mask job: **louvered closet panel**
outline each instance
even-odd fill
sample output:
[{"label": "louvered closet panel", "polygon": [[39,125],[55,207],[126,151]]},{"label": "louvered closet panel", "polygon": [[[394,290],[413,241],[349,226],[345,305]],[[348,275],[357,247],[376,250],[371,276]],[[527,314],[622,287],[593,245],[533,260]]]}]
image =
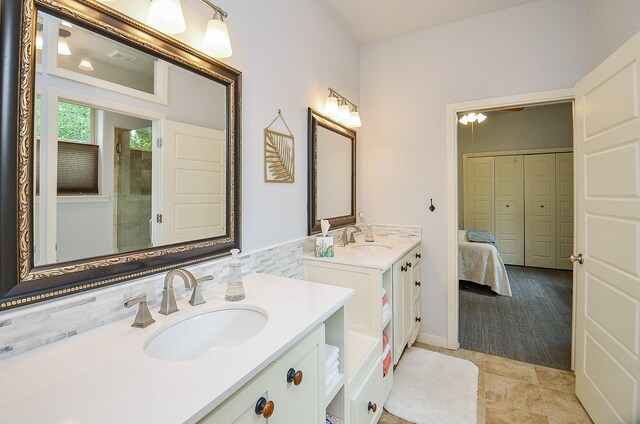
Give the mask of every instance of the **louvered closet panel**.
[{"label": "louvered closet panel", "polygon": [[573,177],[573,153],[556,154],[556,177],[557,221],[557,268],[571,270],[573,267],[568,258],[573,252],[573,231],[574,227],[573,218],[574,214]]},{"label": "louvered closet panel", "polygon": [[466,162],[464,192],[464,208],[465,214],[464,225],[465,229],[473,229],[488,230],[495,234],[494,227],[494,157],[483,157],[481,158],[468,158]]},{"label": "louvered closet panel", "polygon": [[523,156],[518,154],[513,156],[495,156],[495,236],[501,256],[505,264],[524,266],[525,262],[524,245],[525,233],[524,224],[523,163]]},{"label": "louvered closet panel", "polygon": [[525,207],[525,266],[548,268],[556,268],[557,262],[557,236],[556,191],[556,154],[542,154],[540,155],[528,155],[524,157]]}]

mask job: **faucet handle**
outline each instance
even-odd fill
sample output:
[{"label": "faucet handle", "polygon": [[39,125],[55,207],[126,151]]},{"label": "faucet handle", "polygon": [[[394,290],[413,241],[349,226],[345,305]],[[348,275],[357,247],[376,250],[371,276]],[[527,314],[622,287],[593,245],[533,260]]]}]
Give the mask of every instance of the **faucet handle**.
[{"label": "faucet handle", "polygon": [[200,282],[212,280],[215,278],[211,275],[206,276],[202,277],[195,280],[193,286],[193,290],[192,295],[189,302],[192,306],[195,306],[206,303],[202,295],[200,287]]},{"label": "faucet handle", "polygon": [[152,317],[150,312],[148,308],[148,304],[145,295],[129,300],[124,303],[125,308],[130,308],[135,305],[139,303],[139,307],[134,323],[130,326],[138,328],[145,328],[155,322],[155,321]]}]

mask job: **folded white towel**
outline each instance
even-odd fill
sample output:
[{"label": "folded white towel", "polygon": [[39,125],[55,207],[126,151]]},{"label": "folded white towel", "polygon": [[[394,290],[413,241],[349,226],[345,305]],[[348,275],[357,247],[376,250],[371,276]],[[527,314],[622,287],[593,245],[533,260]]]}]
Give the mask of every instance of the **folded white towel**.
[{"label": "folded white towel", "polygon": [[382,297],[383,297],[385,296],[387,292],[385,288],[383,286],[382,291]]},{"label": "folded white towel", "polygon": [[327,368],[333,363],[338,361],[339,357],[339,348],[334,346],[328,345],[324,345],[326,346],[325,351],[325,368]]},{"label": "folded white towel", "polygon": [[391,348],[390,342],[389,344],[387,344],[383,352],[383,356],[382,354],[383,359],[386,358],[387,354],[390,352]]},{"label": "folded white towel", "polygon": [[326,384],[326,388],[329,388],[333,386],[340,377],[340,374],[337,368],[330,373],[332,374],[327,374],[326,379],[325,377]]},{"label": "folded white towel", "polygon": [[382,314],[383,318],[385,318],[391,314],[391,306],[388,304],[384,304],[382,308]]}]

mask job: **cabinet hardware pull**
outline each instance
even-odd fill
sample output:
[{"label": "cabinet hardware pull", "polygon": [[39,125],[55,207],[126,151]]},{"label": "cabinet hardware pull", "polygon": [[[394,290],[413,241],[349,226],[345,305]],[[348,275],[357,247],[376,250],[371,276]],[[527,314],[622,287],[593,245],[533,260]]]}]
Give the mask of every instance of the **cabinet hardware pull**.
[{"label": "cabinet hardware pull", "polygon": [[510,207],[507,203],[506,207],[509,208]]},{"label": "cabinet hardware pull", "polygon": [[417,253],[415,254],[416,258],[421,258],[421,253]]},{"label": "cabinet hardware pull", "polygon": [[371,411],[375,413],[377,410],[377,405],[376,403],[368,402],[368,411]]},{"label": "cabinet hardware pull", "polygon": [[404,266],[401,265],[401,270],[402,272],[406,272],[408,269],[408,267]]},{"label": "cabinet hardware pull", "polygon": [[421,282],[420,281],[416,281],[415,284],[416,286],[420,287],[421,286]]},{"label": "cabinet hardware pull", "polygon": [[287,373],[287,380],[288,384],[293,382],[295,386],[296,386],[300,385],[303,379],[303,375],[302,371],[297,371],[293,368],[290,368]]},{"label": "cabinet hardware pull", "polygon": [[415,318],[416,322],[421,322],[421,318],[419,317],[417,317]]},{"label": "cabinet hardware pull", "polygon": [[412,267],[412,263],[410,262],[406,262],[406,266],[408,267]]},{"label": "cabinet hardware pull", "polygon": [[263,415],[264,418],[270,418],[274,411],[275,406],[273,401],[267,401],[265,397],[261,397],[257,402],[255,408],[255,415]]},{"label": "cabinet hardware pull", "polygon": [[544,208],[544,205],[540,205],[541,208]]}]

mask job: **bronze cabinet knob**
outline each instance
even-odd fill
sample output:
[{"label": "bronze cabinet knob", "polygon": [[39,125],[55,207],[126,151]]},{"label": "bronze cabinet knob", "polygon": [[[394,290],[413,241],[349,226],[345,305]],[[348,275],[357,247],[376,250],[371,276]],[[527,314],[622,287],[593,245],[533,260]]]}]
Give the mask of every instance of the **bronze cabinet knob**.
[{"label": "bronze cabinet knob", "polygon": [[419,317],[417,317],[415,318],[416,322],[421,322],[421,318]]},{"label": "bronze cabinet knob", "polygon": [[421,282],[420,281],[416,281],[415,284],[415,286],[419,286],[417,287],[421,286]]},{"label": "bronze cabinet knob", "polygon": [[375,413],[377,410],[377,405],[376,403],[368,402],[368,411],[371,411]]},{"label": "bronze cabinet knob", "polygon": [[261,397],[257,402],[255,407],[255,411],[256,415],[261,415],[265,418],[271,417],[275,409],[275,405],[273,401],[267,401],[265,397]]},{"label": "bronze cabinet knob", "polygon": [[292,383],[296,386],[300,385],[303,379],[303,374],[301,370],[296,371],[294,368],[290,368],[287,373],[287,381],[288,383]]},{"label": "bronze cabinet knob", "polygon": [[421,258],[421,253],[416,253],[415,256],[417,258]]}]

